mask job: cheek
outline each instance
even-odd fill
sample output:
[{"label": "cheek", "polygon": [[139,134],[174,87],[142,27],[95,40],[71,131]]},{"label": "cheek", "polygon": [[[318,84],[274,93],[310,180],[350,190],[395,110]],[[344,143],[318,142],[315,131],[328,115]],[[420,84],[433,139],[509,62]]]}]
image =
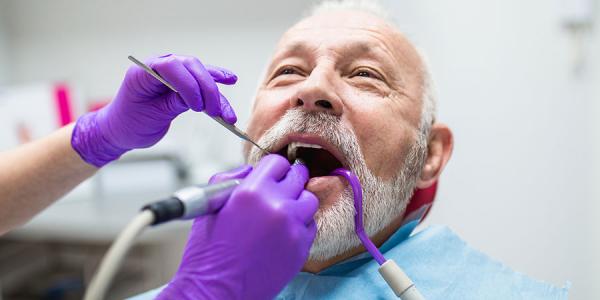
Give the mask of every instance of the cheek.
[{"label": "cheek", "polygon": [[256,101],[252,112],[250,121],[247,128],[247,132],[250,137],[256,140],[260,139],[263,133],[274,125],[285,113],[289,106],[289,97],[285,91],[262,91],[257,94]]},{"label": "cheek", "polygon": [[[359,140],[359,144],[365,158],[367,166],[374,175],[384,180],[388,180],[394,177],[402,166],[409,145],[411,141],[411,128],[407,122],[402,119],[398,112],[385,105],[360,105],[361,109],[353,109],[348,117]],[[380,98],[373,101],[382,101]]]}]

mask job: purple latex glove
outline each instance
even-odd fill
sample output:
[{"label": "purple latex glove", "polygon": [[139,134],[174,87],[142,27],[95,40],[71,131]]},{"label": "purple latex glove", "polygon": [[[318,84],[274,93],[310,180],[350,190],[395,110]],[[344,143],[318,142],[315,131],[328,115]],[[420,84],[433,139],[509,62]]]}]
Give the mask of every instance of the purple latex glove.
[{"label": "purple latex glove", "polygon": [[221,210],[214,214],[197,218],[192,228],[179,269],[169,284],[156,299],[272,299],[300,271],[308,256],[316,231],[316,226],[313,217],[318,208],[318,199],[310,192],[303,189],[309,177],[307,168],[302,165],[290,165],[286,159],[277,155],[268,155],[253,170],[248,166],[229,173],[213,176],[211,183],[236,178],[245,178],[233,192]]},{"label": "purple latex glove", "polygon": [[116,159],[131,149],[150,147],[159,141],[167,132],[172,120],[189,109],[196,111],[204,111],[211,116],[221,116],[226,122],[233,124],[238,119],[227,100],[219,91],[216,83],[233,84],[237,81],[237,76],[230,71],[218,67],[203,65],[197,58],[170,54],[147,60],[146,64],[157,72],[180,92],[174,92],[136,65],[129,68],[116,97],[110,104],[96,112],[87,113],[79,118],[73,130],[71,144],[85,162],[98,167]]}]

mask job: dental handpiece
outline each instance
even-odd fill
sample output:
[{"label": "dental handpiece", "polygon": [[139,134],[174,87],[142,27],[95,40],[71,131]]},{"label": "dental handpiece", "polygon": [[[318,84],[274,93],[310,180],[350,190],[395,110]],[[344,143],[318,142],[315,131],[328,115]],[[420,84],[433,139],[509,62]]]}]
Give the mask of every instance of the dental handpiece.
[{"label": "dental handpiece", "polygon": [[[200,216],[218,211],[225,203],[234,189],[241,183],[240,178],[213,184],[196,185],[183,188],[175,192],[170,198],[151,203],[143,207],[141,211],[148,211],[152,212],[154,218],[150,224],[155,225],[177,219],[185,220],[186,219],[192,219]],[[296,159],[293,164],[305,164],[302,159]]]},{"label": "dental handpiece", "polygon": [[143,207],[142,210],[149,210],[153,212],[154,218],[152,225],[156,225],[176,219],[192,219],[216,211],[222,207],[229,195],[240,182],[240,180],[230,180],[214,184],[200,185],[191,186],[183,188],[175,192],[170,198],[149,204]]}]

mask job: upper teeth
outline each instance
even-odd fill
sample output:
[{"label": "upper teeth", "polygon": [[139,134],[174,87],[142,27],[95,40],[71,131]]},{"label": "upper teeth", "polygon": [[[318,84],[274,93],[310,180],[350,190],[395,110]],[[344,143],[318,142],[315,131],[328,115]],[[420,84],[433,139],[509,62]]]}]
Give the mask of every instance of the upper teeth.
[{"label": "upper teeth", "polygon": [[296,158],[297,153],[297,149],[300,147],[309,148],[313,148],[322,149],[323,147],[319,145],[297,142],[291,142],[288,146],[287,153],[288,159],[293,162]]}]

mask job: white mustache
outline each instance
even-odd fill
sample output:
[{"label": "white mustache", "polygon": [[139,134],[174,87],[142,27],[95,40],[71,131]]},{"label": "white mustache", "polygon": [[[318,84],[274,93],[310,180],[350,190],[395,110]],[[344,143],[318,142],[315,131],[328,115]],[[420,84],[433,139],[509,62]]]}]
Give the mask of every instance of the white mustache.
[{"label": "white mustache", "polygon": [[[266,148],[272,150],[287,135],[293,133],[306,133],[318,135],[339,149],[348,164],[348,168],[359,177],[363,191],[363,210],[366,230],[368,235],[372,235],[380,231],[395,218],[403,214],[416,183],[418,172],[426,156],[426,143],[418,139],[411,148],[398,172],[394,178],[387,180],[380,179],[368,169],[357,139],[353,131],[343,125],[338,117],[324,113],[317,113],[307,112],[300,109],[292,109],[287,111],[279,121],[263,134],[257,143]],[[361,244],[353,231],[353,221],[354,210],[351,191],[348,187],[340,196],[339,200],[331,207],[325,210],[319,210],[315,215],[318,231],[310,253],[309,260],[321,261],[342,253]],[[247,158],[247,163],[256,164],[264,155],[258,148],[252,147]]]},{"label": "white mustache", "polygon": [[[338,149],[345,158],[349,165],[351,172],[359,161],[358,157],[363,156],[356,141],[355,133],[342,124],[339,117],[325,113],[319,113],[307,112],[301,109],[291,109],[286,112],[278,122],[265,132],[258,142],[262,147],[267,149],[272,152],[280,140],[290,134],[297,133],[305,133],[317,135],[329,142],[334,147]],[[252,164],[257,163],[264,154],[254,146],[248,155],[247,162]]]}]

